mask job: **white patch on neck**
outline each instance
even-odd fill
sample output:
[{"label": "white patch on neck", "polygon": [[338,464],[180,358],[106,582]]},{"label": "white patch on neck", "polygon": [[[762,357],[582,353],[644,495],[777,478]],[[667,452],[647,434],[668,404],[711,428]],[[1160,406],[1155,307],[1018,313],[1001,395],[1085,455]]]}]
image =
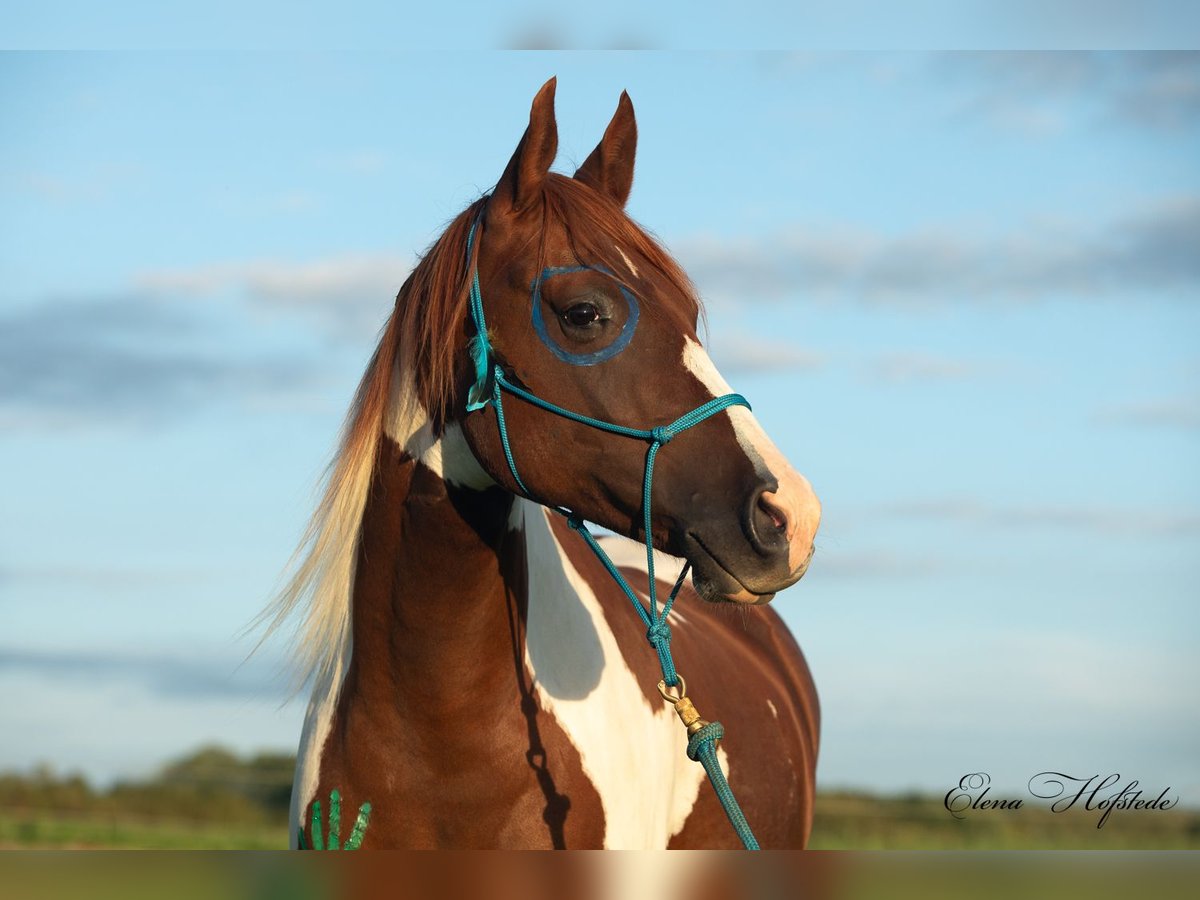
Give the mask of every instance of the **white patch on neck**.
[{"label": "white patch on neck", "polygon": [[408,355],[402,347],[396,355],[390,382],[388,407],[384,415],[383,430],[396,444],[408,451],[417,450],[411,454],[417,458],[428,442],[432,442],[431,424],[427,412],[419,400],[413,374],[402,362]]},{"label": "white patch on neck", "polygon": [[447,423],[441,439],[433,440],[430,433],[429,442],[421,449],[420,442],[414,447],[418,452],[412,454],[449,484],[473,490],[484,490],[495,485],[494,481],[481,467],[468,446],[458,422]]},{"label": "white patch on neck", "polygon": [[[526,660],[540,705],[556,719],[580,754],[583,770],[600,795],[606,821],[605,849],[662,849],[681,830],[695,804],[705,777],[702,767],[686,758],[686,733],[668,704],[651,706],[619,649],[596,595],[570,561],[551,530],[546,509],[518,497],[513,504],[523,511],[529,582]],[[629,648],[631,652],[653,653],[648,647]],[[719,750],[723,768],[728,769],[728,759]]]},{"label": "white patch on neck", "polygon": [[619,246],[616,249],[625,263],[631,273],[635,277],[639,276],[638,270],[623,250]]},{"label": "white patch on neck", "polygon": [[410,457],[419,460],[444,480],[456,486],[476,490],[483,490],[495,485],[471,452],[457,422],[447,424],[440,438],[435,437],[429,416],[417,398],[414,379],[408,369],[401,366],[400,357],[404,354],[398,354],[392,377],[388,409],[385,415],[384,430]]}]

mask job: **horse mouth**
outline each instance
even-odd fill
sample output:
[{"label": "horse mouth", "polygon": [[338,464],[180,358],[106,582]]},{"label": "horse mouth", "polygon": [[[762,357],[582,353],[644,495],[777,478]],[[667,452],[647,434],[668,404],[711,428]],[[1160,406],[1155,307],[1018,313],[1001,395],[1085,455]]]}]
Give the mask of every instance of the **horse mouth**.
[{"label": "horse mouth", "polygon": [[808,567],[808,560],[795,572],[788,575],[783,582],[764,590],[755,585],[749,585],[740,577],[693,531],[688,531],[686,536],[693,552],[688,554],[693,566],[693,584],[700,597],[709,602],[748,605],[764,605],[770,602],[778,592],[796,583],[804,574]]}]

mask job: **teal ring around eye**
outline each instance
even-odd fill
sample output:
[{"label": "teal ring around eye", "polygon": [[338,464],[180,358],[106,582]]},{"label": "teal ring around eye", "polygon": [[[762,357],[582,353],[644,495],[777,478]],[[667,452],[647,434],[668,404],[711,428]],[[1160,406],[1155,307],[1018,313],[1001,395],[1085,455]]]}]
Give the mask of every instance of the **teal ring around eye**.
[{"label": "teal ring around eye", "polygon": [[555,275],[592,270],[612,275],[607,269],[597,266],[576,266],[572,267],[550,267],[545,269],[532,285],[532,326],[541,340],[559,360],[575,366],[591,366],[607,361],[621,352],[631,341],[638,322],[640,311],[636,296],[622,285],[618,285],[628,307],[628,315],[619,334],[613,342],[602,349],[589,353],[571,353],[554,342],[548,332],[541,308],[541,283]]}]

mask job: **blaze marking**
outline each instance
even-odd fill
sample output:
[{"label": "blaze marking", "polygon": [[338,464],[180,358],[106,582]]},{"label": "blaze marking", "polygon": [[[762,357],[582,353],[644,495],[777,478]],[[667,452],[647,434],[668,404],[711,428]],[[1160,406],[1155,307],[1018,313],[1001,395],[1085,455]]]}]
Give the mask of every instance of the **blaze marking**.
[{"label": "blaze marking", "polygon": [[[760,476],[778,478],[787,464],[782,455],[765,433],[751,411],[743,406],[734,406],[725,410],[734,424],[735,434],[739,444],[755,466]],[[718,370],[705,349],[698,343],[687,337],[684,345],[683,364],[709,391],[714,398],[734,391]]]},{"label": "blaze marking", "polygon": [[[766,434],[750,410],[742,406],[734,406],[725,410],[733,423],[736,439],[761,477],[775,479],[778,491],[768,497],[786,511],[788,522],[787,538],[790,544],[789,562],[791,571],[796,571],[807,562],[820,518],[820,505],[807,479],[793,468],[782,453]],[[688,337],[684,342],[683,365],[716,397],[733,391],[700,344]]]}]

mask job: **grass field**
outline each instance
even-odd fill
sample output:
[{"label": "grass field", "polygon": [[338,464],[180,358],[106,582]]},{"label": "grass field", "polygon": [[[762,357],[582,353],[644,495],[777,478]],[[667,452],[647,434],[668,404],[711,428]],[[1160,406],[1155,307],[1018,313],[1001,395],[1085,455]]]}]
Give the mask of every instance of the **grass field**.
[{"label": "grass field", "polygon": [[288,842],[286,822],[277,827],[236,823],[227,827],[207,823],[126,817],[85,815],[57,815],[41,810],[23,811],[0,811],[0,848],[79,849],[99,848],[130,849],[286,849]]},{"label": "grass field", "polygon": [[[892,849],[927,850],[938,849],[1200,849],[1200,811],[1185,810],[1115,813],[1102,829],[1095,828],[1097,814],[1070,812],[1055,815],[1043,807],[975,813],[965,820],[956,820],[942,807],[940,798],[924,796],[889,798],[837,793],[819,795],[811,849]],[[45,848],[274,849],[287,847],[286,826],[238,823],[225,826],[156,818],[115,815],[61,815],[39,810],[24,811],[9,809],[0,812],[0,847]]]},{"label": "grass field", "polygon": [[1161,811],[1115,811],[1101,829],[1095,827],[1101,813],[1072,810],[1055,814],[1044,806],[1028,806],[1015,810],[989,810],[970,813],[962,820],[954,818],[944,807],[940,797],[920,796],[880,797],[858,794],[828,793],[818,794],[811,849],[902,850],[960,849],[967,850],[1109,850],[1200,849],[1200,810],[1176,809]]}]

